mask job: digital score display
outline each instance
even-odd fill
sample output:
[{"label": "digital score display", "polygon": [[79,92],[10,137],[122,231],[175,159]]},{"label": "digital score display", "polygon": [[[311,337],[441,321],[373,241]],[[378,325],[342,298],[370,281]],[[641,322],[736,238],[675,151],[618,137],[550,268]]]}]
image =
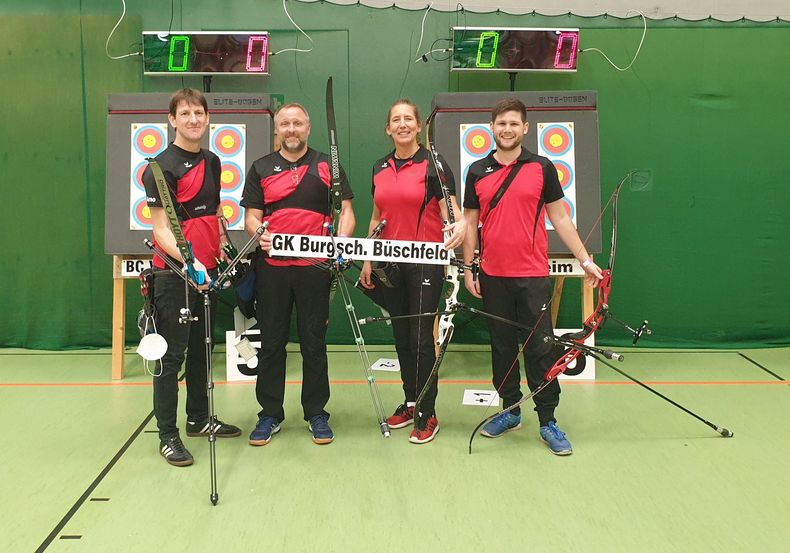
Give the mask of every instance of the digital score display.
[{"label": "digital score display", "polygon": [[192,32],[178,31],[174,32],[143,32],[144,75],[210,75],[221,74],[268,75],[269,37],[268,32],[235,32],[225,33],[196,31]]},{"label": "digital score display", "polygon": [[512,72],[523,71],[546,72],[575,72],[578,52],[579,29],[528,28],[454,27],[451,63],[451,71],[503,71]]}]

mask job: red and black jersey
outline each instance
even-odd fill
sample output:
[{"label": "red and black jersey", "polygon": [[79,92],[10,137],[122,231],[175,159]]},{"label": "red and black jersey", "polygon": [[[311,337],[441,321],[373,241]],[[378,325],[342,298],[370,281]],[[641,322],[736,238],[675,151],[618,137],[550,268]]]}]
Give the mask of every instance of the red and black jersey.
[{"label": "red and black jersey", "polygon": [[[219,254],[219,233],[217,214],[220,203],[220,184],[221,164],[219,158],[210,151],[202,149],[197,152],[189,152],[172,143],[155,158],[161,168],[170,192],[185,239],[191,243],[194,256],[208,268],[216,267],[216,258]],[[145,187],[148,207],[163,207],[157,186],[150,167],[146,167],[142,179]],[[154,256],[153,265],[158,268],[164,268],[166,263],[158,256]]]},{"label": "red and black jersey", "polygon": [[[263,220],[269,222],[268,230],[272,233],[278,233],[312,235],[322,235],[326,233],[324,224],[331,221],[330,193],[331,177],[328,156],[309,147],[304,156],[295,162],[288,161],[277,151],[254,161],[247,174],[241,205],[246,208],[259,209],[264,212]],[[305,260],[265,258],[271,265],[309,265],[310,261]],[[342,166],[340,170],[343,200],[354,198],[353,194]]]},{"label": "red and black jersey", "polygon": [[[427,148],[420,146],[417,152],[408,160],[396,160],[393,152],[377,161],[373,166],[372,191],[374,203],[379,209],[380,219],[388,221],[380,237],[386,239],[440,242],[444,240],[442,232],[443,223],[438,201],[443,201],[441,186]],[[447,184],[450,195],[455,195],[455,185],[453,176],[443,158],[439,157],[445,170]]]},{"label": "red and black jersey", "polygon": [[[481,268],[487,275],[503,277],[545,277],[549,275],[548,256],[548,239],[545,224],[545,204],[559,200],[564,196],[555,167],[549,159],[532,153],[523,147],[517,162],[502,166],[494,157],[494,152],[470,165],[467,175],[464,192],[464,208],[480,210],[479,219],[480,228]],[[490,202],[513,167],[518,162],[522,163],[514,179],[494,209],[490,209]]]}]

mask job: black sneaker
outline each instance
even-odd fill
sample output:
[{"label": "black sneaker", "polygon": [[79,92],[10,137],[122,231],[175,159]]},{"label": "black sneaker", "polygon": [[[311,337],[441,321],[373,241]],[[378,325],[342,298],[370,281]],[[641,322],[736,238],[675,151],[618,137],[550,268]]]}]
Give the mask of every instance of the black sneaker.
[{"label": "black sneaker", "polygon": [[188,466],[193,464],[193,458],[189,451],[186,449],[179,436],[176,436],[160,441],[160,453],[169,464],[176,466]]},{"label": "black sneaker", "polygon": [[[223,422],[218,419],[214,419],[214,433],[216,437],[228,438],[240,436],[241,432],[240,428]],[[190,421],[187,421],[186,426],[186,433],[188,437],[205,437],[209,435],[210,427],[208,420],[202,423],[194,423]]]}]

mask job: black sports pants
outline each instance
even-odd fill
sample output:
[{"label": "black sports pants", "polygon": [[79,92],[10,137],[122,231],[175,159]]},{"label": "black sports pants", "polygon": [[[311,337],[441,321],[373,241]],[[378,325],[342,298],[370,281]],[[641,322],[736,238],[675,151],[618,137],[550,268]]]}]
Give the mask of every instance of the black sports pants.
[{"label": "black sports pants", "polygon": [[[160,439],[164,440],[177,435],[178,373],[186,355],[185,375],[187,392],[186,412],[188,420],[199,423],[208,420],[207,375],[205,348],[205,335],[203,296],[190,287],[187,300],[185,300],[185,284],[181,277],[168,270],[156,270],[154,274],[154,303],[156,314],[157,331],[167,342],[167,351],[161,360],[156,362],[156,368],[161,370],[161,374],[153,378],[153,403]],[[179,323],[180,310],[185,307],[185,303],[197,320],[185,324]],[[211,318],[211,332],[213,332],[216,297],[212,293],[210,306]],[[216,277],[216,270],[210,270],[211,275]]]},{"label": "black sports pants", "polygon": [[[549,305],[552,288],[548,277],[531,278],[495,277],[480,273],[480,281],[484,310],[507,319],[518,322],[530,327],[537,326],[523,353],[527,380],[530,390],[537,388],[543,380],[546,372],[558,358],[559,351],[553,345],[544,343],[543,338],[553,333]],[[492,354],[493,384],[499,391],[505,407],[512,405],[522,398],[520,387],[520,367],[517,355],[519,349],[530,334],[530,330],[522,330],[502,322],[486,319],[490,334]],[[554,419],[554,410],[559,405],[560,385],[556,379],[533,398],[541,427]],[[517,408],[511,412],[519,415],[521,409]],[[512,370],[507,374],[514,363]]]},{"label": "black sports pants", "polygon": [[262,256],[256,266],[256,315],[261,334],[261,347],[258,353],[258,374],[256,386],[256,397],[262,408],[258,416],[269,416],[281,421],[285,418],[284,407],[286,364],[286,347],[289,337],[291,314],[295,303],[300,350],[302,357],[303,381],[301,396],[304,419],[321,414],[328,415],[324,408],[330,396],[326,347],[326,335],[329,312],[330,274],[313,266],[276,266],[268,264]]},{"label": "black sports pants", "polygon": [[[391,321],[399,361],[405,398],[407,402],[415,402],[418,395],[425,386],[436,359],[434,340],[434,317],[418,317]],[[392,316],[406,315],[436,311],[441,297],[444,283],[444,266],[417,264],[399,264],[401,279],[400,285],[387,290],[389,311]],[[438,393],[437,376],[426,393],[420,406],[422,413],[435,414],[435,401]]]}]

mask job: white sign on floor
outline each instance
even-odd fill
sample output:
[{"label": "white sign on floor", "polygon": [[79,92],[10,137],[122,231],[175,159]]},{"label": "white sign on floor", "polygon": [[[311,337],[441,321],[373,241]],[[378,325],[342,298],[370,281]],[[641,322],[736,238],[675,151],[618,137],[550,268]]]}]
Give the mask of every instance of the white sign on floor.
[{"label": "white sign on floor", "polygon": [[400,372],[399,359],[394,359],[381,358],[371,365],[371,370],[394,372]]},{"label": "white sign on floor", "polygon": [[500,406],[500,398],[497,392],[493,390],[479,390],[465,389],[462,402],[463,405],[472,405],[488,407],[488,406],[493,405]]}]

